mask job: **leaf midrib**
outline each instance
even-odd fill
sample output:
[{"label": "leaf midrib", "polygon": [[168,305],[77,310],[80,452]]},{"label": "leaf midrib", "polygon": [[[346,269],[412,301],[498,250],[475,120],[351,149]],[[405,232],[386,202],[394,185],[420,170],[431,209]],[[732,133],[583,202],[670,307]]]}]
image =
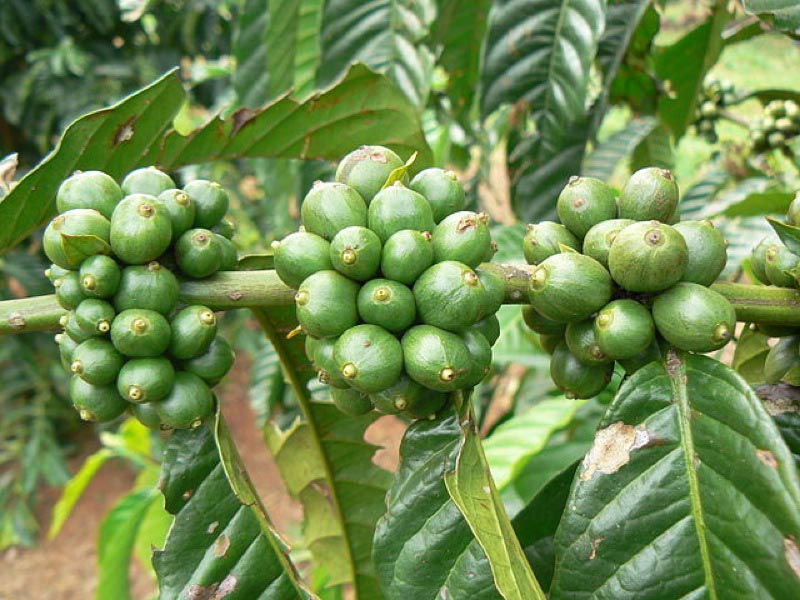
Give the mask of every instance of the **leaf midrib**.
[{"label": "leaf midrib", "polygon": [[680,445],[683,451],[689,490],[689,496],[697,534],[702,564],[710,600],[718,599],[711,562],[709,546],[706,536],[706,526],[700,493],[698,476],[694,464],[696,454],[691,422],[691,409],[685,383],[687,379],[685,362],[674,350],[670,350],[665,362],[665,369],[673,391],[673,399],[676,407],[680,434]]}]

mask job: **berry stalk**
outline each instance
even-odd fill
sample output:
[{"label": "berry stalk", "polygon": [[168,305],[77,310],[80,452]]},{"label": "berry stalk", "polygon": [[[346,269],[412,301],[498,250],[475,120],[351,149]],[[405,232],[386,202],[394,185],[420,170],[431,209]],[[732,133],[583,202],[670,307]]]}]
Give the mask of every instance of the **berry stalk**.
[{"label": "berry stalk", "polygon": [[[283,284],[273,270],[221,272],[202,281],[182,281],[180,285],[180,301],[189,304],[202,304],[216,311],[263,306],[291,305],[294,301],[294,290]],[[738,321],[800,326],[800,290],[785,288],[718,282],[711,287],[727,298],[734,306]],[[59,320],[66,312],[57,302],[54,294],[20,299],[0,301],[0,334],[13,334],[57,329]],[[527,290],[530,274],[535,267],[529,265],[485,263],[481,268],[493,271],[502,276],[505,283],[505,304],[528,304]]]}]

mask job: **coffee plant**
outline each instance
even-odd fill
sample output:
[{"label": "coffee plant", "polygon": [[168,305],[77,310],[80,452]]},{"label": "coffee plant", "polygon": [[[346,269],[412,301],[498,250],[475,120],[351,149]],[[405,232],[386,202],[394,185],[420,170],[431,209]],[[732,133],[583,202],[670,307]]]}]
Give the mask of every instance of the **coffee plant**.
[{"label": "coffee plant", "polygon": [[[508,598],[800,598],[800,220],[799,91],[728,81],[713,70],[725,53],[766,40],[790,50],[800,25],[797,7],[777,0],[709,1],[693,26],[668,31],[673,4],[644,1],[355,0],[127,3],[64,1],[48,20],[17,1],[1,8],[0,144],[8,156],[0,165],[2,391],[4,440],[47,440],[55,448],[56,420],[35,419],[53,399],[99,429],[102,445],[66,484],[50,530],[56,535],[91,478],[113,457],[137,469],[137,482],[100,526],[98,598],[131,598],[128,564],[146,541],[161,598]],[[226,421],[231,409],[216,389],[245,347],[253,356],[251,393],[265,444],[288,491],[304,509],[301,530],[280,533],[254,487]],[[30,506],[38,479],[61,485],[67,478],[63,460],[36,465],[50,450],[28,451],[21,468],[3,473],[0,506]],[[396,471],[378,465],[367,431],[389,421],[404,427]],[[137,66],[109,79],[112,45]],[[31,540],[12,521],[3,516],[2,545]],[[137,90],[147,72],[164,73]],[[48,94],[29,93],[49,80]]]}]

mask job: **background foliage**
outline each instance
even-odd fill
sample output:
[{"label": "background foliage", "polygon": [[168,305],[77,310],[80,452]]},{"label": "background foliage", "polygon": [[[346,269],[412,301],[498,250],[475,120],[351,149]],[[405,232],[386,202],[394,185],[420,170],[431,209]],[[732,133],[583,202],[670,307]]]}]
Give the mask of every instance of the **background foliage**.
[{"label": "background foliage", "polygon": [[[786,3],[748,0],[737,12],[723,1],[567,0],[314,0],[10,1],[0,6],[0,154],[18,153],[20,181],[5,167],[0,215],[4,298],[48,293],[39,246],[40,228],[52,214],[55,187],[74,169],[102,168],[118,176],[134,167],[156,163],[184,180],[204,175],[220,181],[232,191],[240,252],[260,252],[297,226],[298,204],[313,180],[331,176],[334,161],[361,143],[388,144],[404,157],[419,151],[416,169],[435,163],[458,170],[472,204],[493,216],[500,261],[519,261],[523,222],[553,217],[555,198],[568,177],[579,173],[619,182],[632,170],[649,164],[674,168],[681,186],[683,218],[712,218],[730,241],[727,279],[740,280],[752,242],[769,229],[762,215],[784,213],[797,185],[796,137],[780,150],[755,151],[749,133],[771,98],[800,99],[795,40],[800,14]],[[280,540],[250,487],[222,418],[198,432],[175,434],[166,443],[124,422],[72,478],[55,513],[61,524],[91,477],[111,456],[130,461],[141,472],[134,489],[108,515],[101,530],[99,597],[128,595],[127,564],[144,538],[163,546],[155,561],[163,598],[176,598],[194,585],[219,592],[236,581],[240,591],[270,597],[341,596],[347,588],[364,598],[435,597],[445,588],[455,597],[537,597],[540,587],[556,599],[591,594],[656,593],[654,579],[671,583],[670,593],[797,595],[798,485],[795,467],[781,435],[796,449],[798,404],[772,415],[744,383],[719,363],[692,357],[674,358],[688,376],[682,392],[668,386],[676,373],[652,368],[624,386],[616,396],[569,404],[548,383],[546,358],[515,307],[504,307],[492,375],[456,413],[412,425],[403,439],[397,475],[378,468],[362,436],[375,417],[348,418],[334,412],[310,379],[298,340],[284,339],[294,324],[291,311],[256,311],[254,317],[267,337],[253,335],[243,316],[229,316],[226,325],[253,359],[250,398],[287,488],[304,506],[304,529],[291,553]],[[39,481],[62,486],[69,477],[63,454],[74,445],[77,423],[63,401],[64,382],[48,335],[5,339],[0,354],[3,418],[0,546],[34,543],[33,503]],[[737,99],[720,114],[714,143],[697,132],[696,112],[710,77],[733,79]],[[736,351],[749,383],[763,383],[757,346],[744,358],[744,339]],[[596,452],[603,439],[623,458],[618,467]],[[153,486],[161,460],[166,514]],[[725,472],[720,447],[740,459],[734,472]],[[626,506],[660,507],[658,514],[628,514]],[[212,490],[185,500],[184,492],[202,485]],[[720,397],[703,394],[709,378],[725,382],[711,386]],[[639,561],[658,561],[659,570],[638,569]],[[732,532],[724,524],[744,520],[748,527]],[[638,386],[651,390],[652,402],[642,402]],[[696,472],[689,464],[696,455],[706,467]]]}]

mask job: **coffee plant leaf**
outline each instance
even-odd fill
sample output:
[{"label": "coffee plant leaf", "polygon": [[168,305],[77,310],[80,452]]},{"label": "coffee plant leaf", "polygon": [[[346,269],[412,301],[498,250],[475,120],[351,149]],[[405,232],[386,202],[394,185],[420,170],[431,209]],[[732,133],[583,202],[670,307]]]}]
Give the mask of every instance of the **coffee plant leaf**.
[{"label": "coffee plant leaf", "polygon": [[173,118],[187,98],[175,71],[111,107],[80,117],[66,129],[58,146],[48,157],[26,175],[0,203],[0,219],[5,225],[0,231],[0,252],[4,252],[44,223],[55,211],[55,194],[60,182],[76,170],[103,170],[118,178],[134,168],[147,165],[158,165],[168,170],[191,164],[245,157],[321,158],[334,160],[361,144],[384,144],[405,156],[419,151],[416,166],[420,169],[430,165],[431,157],[416,109],[386,77],[360,64],[353,66],[337,83],[302,102],[285,95],[261,109],[240,109],[229,119],[216,118],[186,136],[170,128]]},{"label": "coffee plant leaf", "polygon": [[800,29],[800,6],[792,0],[744,0],[744,7],[747,12],[756,15],[770,25],[791,34],[797,34],[798,29]]},{"label": "coffee plant leaf", "polygon": [[[551,581],[555,563],[554,547],[553,540],[568,498],[573,478],[579,462],[574,462],[547,482],[527,506],[522,509],[512,520],[512,524],[523,548],[526,556],[543,588],[548,589]],[[450,589],[453,598],[466,598],[481,600],[499,599],[501,597],[494,585],[486,556],[481,550],[478,542],[474,541],[457,564],[451,578],[453,583]]]},{"label": "coffee plant leaf", "polygon": [[656,73],[663,82],[667,91],[659,101],[658,112],[661,119],[670,129],[676,140],[680,139],[694,118],[696,105],[701,93],[706,74],[716,62],[724,45],[721,33],[731,17],[724,2],[718,2],[707,21],[696,27],[680,39],[656,55],[655,60]]},{"label": "coffee plant leaf", "polygon": [[611,178],[618,164],[629,157],[634,150],[653,130],[657,124],[657,120],[653,117],[644,116],[633,119],[622,129],[614,133],[596,147],[585,159],[582,166],[582,176],[598,178],[605,181]]},{"label": "coffee plant leaf", "polygon": [[469,122],[469,114],[480,79],[480,68],[481,52],[488,22],[487,16],[492,3],[488,0],[441,0],[439,4],[439,12],[431,33],[432,43],[442,49],[437,62],[448,72],[447,92],[452,104],[454,114],[464,122]]},{"label": "coffee plant leaf", "polygon": [[514,196],[517,210],[523,220],[530,221],[549,217],[555,198],[567,179],[581,162],[590,130],[586,108],[590,72],[605,21],[606,3],[598,0],[539,0],[525,3],[505,1],[494,4],[490,13],[488,33],[484,51],[482,81],[482,115],[487,116],[505,103],[529,107],[537,129],[536,134],[510,150],[519,157],[514,174]]},{"label": "coffee plant leaf", "polygon": [[471,411],[467,410],[465,416],[460,419],[459,426],[461,430],[460,445],[453,470],[445,474],[444,479],[448,493],[468,523],[475,537],[486,555],[498,590],[506,600],[546,599],[540,586],[522,549],[492,477]]},{"label": "coffee plant leaf", "polygon": [[[450,486],[460,487],[455,494],[463,492],[458,481],[453,480],[465,441],[465,433],[459,424],[460,418],[455,409],[442,412],[436,419],[416,421],[407,429],[400,447],[400,467],[386,500],[387,509],[377,526],[373,551],[377,573],[387,598],[407,597],[432,600],[441,597],[490,599],[503,597],[496,586],[492,565],[463,515],[449,493],[446,478],[451,478]],[[488,471],[481,466],[482,473],[471,486],[487,484]],[[506,540],[496,543],[517,543],[516,535],[511,530],[505,530]],[[510,598],[516,593],[525,593],[525,587],[515,590],[504,587]],[[518,530],[521,537],[533,531]]]},{"label": "coffee plant leaf", "polygon": [[301,408],[302,417],[294,422],[287,431],[281,431],[269,423],[265,429],[265,438],[290,493],[302,502],[304,509],[304,539],[316,561],[329,572],[331,584],[351,584],[358,597],[382,598],[371,555],[373,533],[377,521],[384,509],[384,497],[391,481],[391,475],[373,463],[372,458],[377,448],[363,440],[365,429],[377,418],[376,412],[354,418],[342,414],[331,404],[312,399],[308,385],[315,373],[304,354],[304,335],[287,336],[297,325],[293,306],[258,309],[253,311],[279,358],[285,375]]},{"label": "coffee plant leaf", "polygon": [[549,596],[555,600],[585,596],[623,598],[656,595],[663,597],[797,597],[800,592],[800,574],[797,561],[800,532],[800,488],[795,464],[772,419],[746,382],[725,365],[707,357],[670,351],[664,363],[654,363],[638,371],[623,385],[601,423],[592,446],[578,470],[556,540],[556,570]]},{"label": "coffee plant leaf", "polygon": [[[364,431],[378,418],[375,413],[354,417],[343,415],[334,405],[311,402],[309,406],[310,418],[297,419],[285,433],[269,426],[265,430],[267,443],[290,493],[301,501],[304,508],[303,530],[305,543],[311,551],[318,564],[325,567],[330,576],[329,585],[352,583],[361,598],[381,598],[381,591],[372,566],[371,543],[375,524],[384,511],[384,497],[391,481],[391,475],[371,462],[377,447],[364,441]],[[330,501],[333,496],[336,500],[336,506]]]},{"label": "coffee plant leaf", "polygon": [[135,491],[122,498],[105,516],[101,524],[98,539],[98,569],[97,598],[113,598],[121,600],[130,600],[130,566],[139,530],[151,508],[159,501],[160,497],[157,489],[152,487]]},{"label": "coffee plant leaf", "polygon": [[456,573],[457,563],[463,560],[471,544],[475,541],[473,551],[481,551],[466,521],[448,493],[443,477],[454,468],[459,448],[460,430],[455,410],[444,411],[434,420],[420,420],[409,426],[401,442],[399,470],[386,498],[386,510],[376,526],[373,549],[376,573],[387,598],[413,598],[421,600],[433,600],[443,594],[452,586],[461,584]]},{"label": "coffee plant leaf", "polygon": [[749,384],[761,383],[765,382],[765,362],[770,349],[768,342],[769,337],[745,325],[744,329],[738,338],[731,365]]},{"label": "coffee plant leaf", "polygon": [[178,430],[173,433],[164,451],[160,487],[164,497],[166,510],[175,516],[164,549],[155,552],[153,560],[160,586],[160,598],[167,600],[190,597],[294,598],[311,599],[312,595],[299,581],[298,574],[289,560],[285,546],[274,530],[250,482],[222,418],[218,414],[216,424],[207,423],[194,430]]},{"label": "coffee plant leaf", "polygon": [[364,62],[377,72],[385,73],[416,107],[424,106],[428,98],[435,58],[425,42],[436,11],[434,0],[327,0],[324,8],[321,31],[322,58],[318,73],[320,84],[327,85],[339,77],[354,62]]},{"label": "coffee plant leaf", "polygon": [[526,411],[512,417],[498,426],[483,443],[484,451],[497,488],[501,490],[512,483],[518,474],[533,457],[543,449],[553,434],[569,424],[578,410],[586,402],[582,401],[568,401],[561,397],[542,400]]},{"label": "coffee plant leaf", "polygon": [[769,224],[787,248],[794,254],[800,254],[800,227],[790,225],[778,219],[771,217],[765,217]]},{"label": "coffee plant leaf", "polygon": [[732,204],[723,210],[721,214],[728,217],[743,217],[760,216],[785,213],[795,196],[792,192],[777,190],[758,192],[747,195],[743,200]]}]

